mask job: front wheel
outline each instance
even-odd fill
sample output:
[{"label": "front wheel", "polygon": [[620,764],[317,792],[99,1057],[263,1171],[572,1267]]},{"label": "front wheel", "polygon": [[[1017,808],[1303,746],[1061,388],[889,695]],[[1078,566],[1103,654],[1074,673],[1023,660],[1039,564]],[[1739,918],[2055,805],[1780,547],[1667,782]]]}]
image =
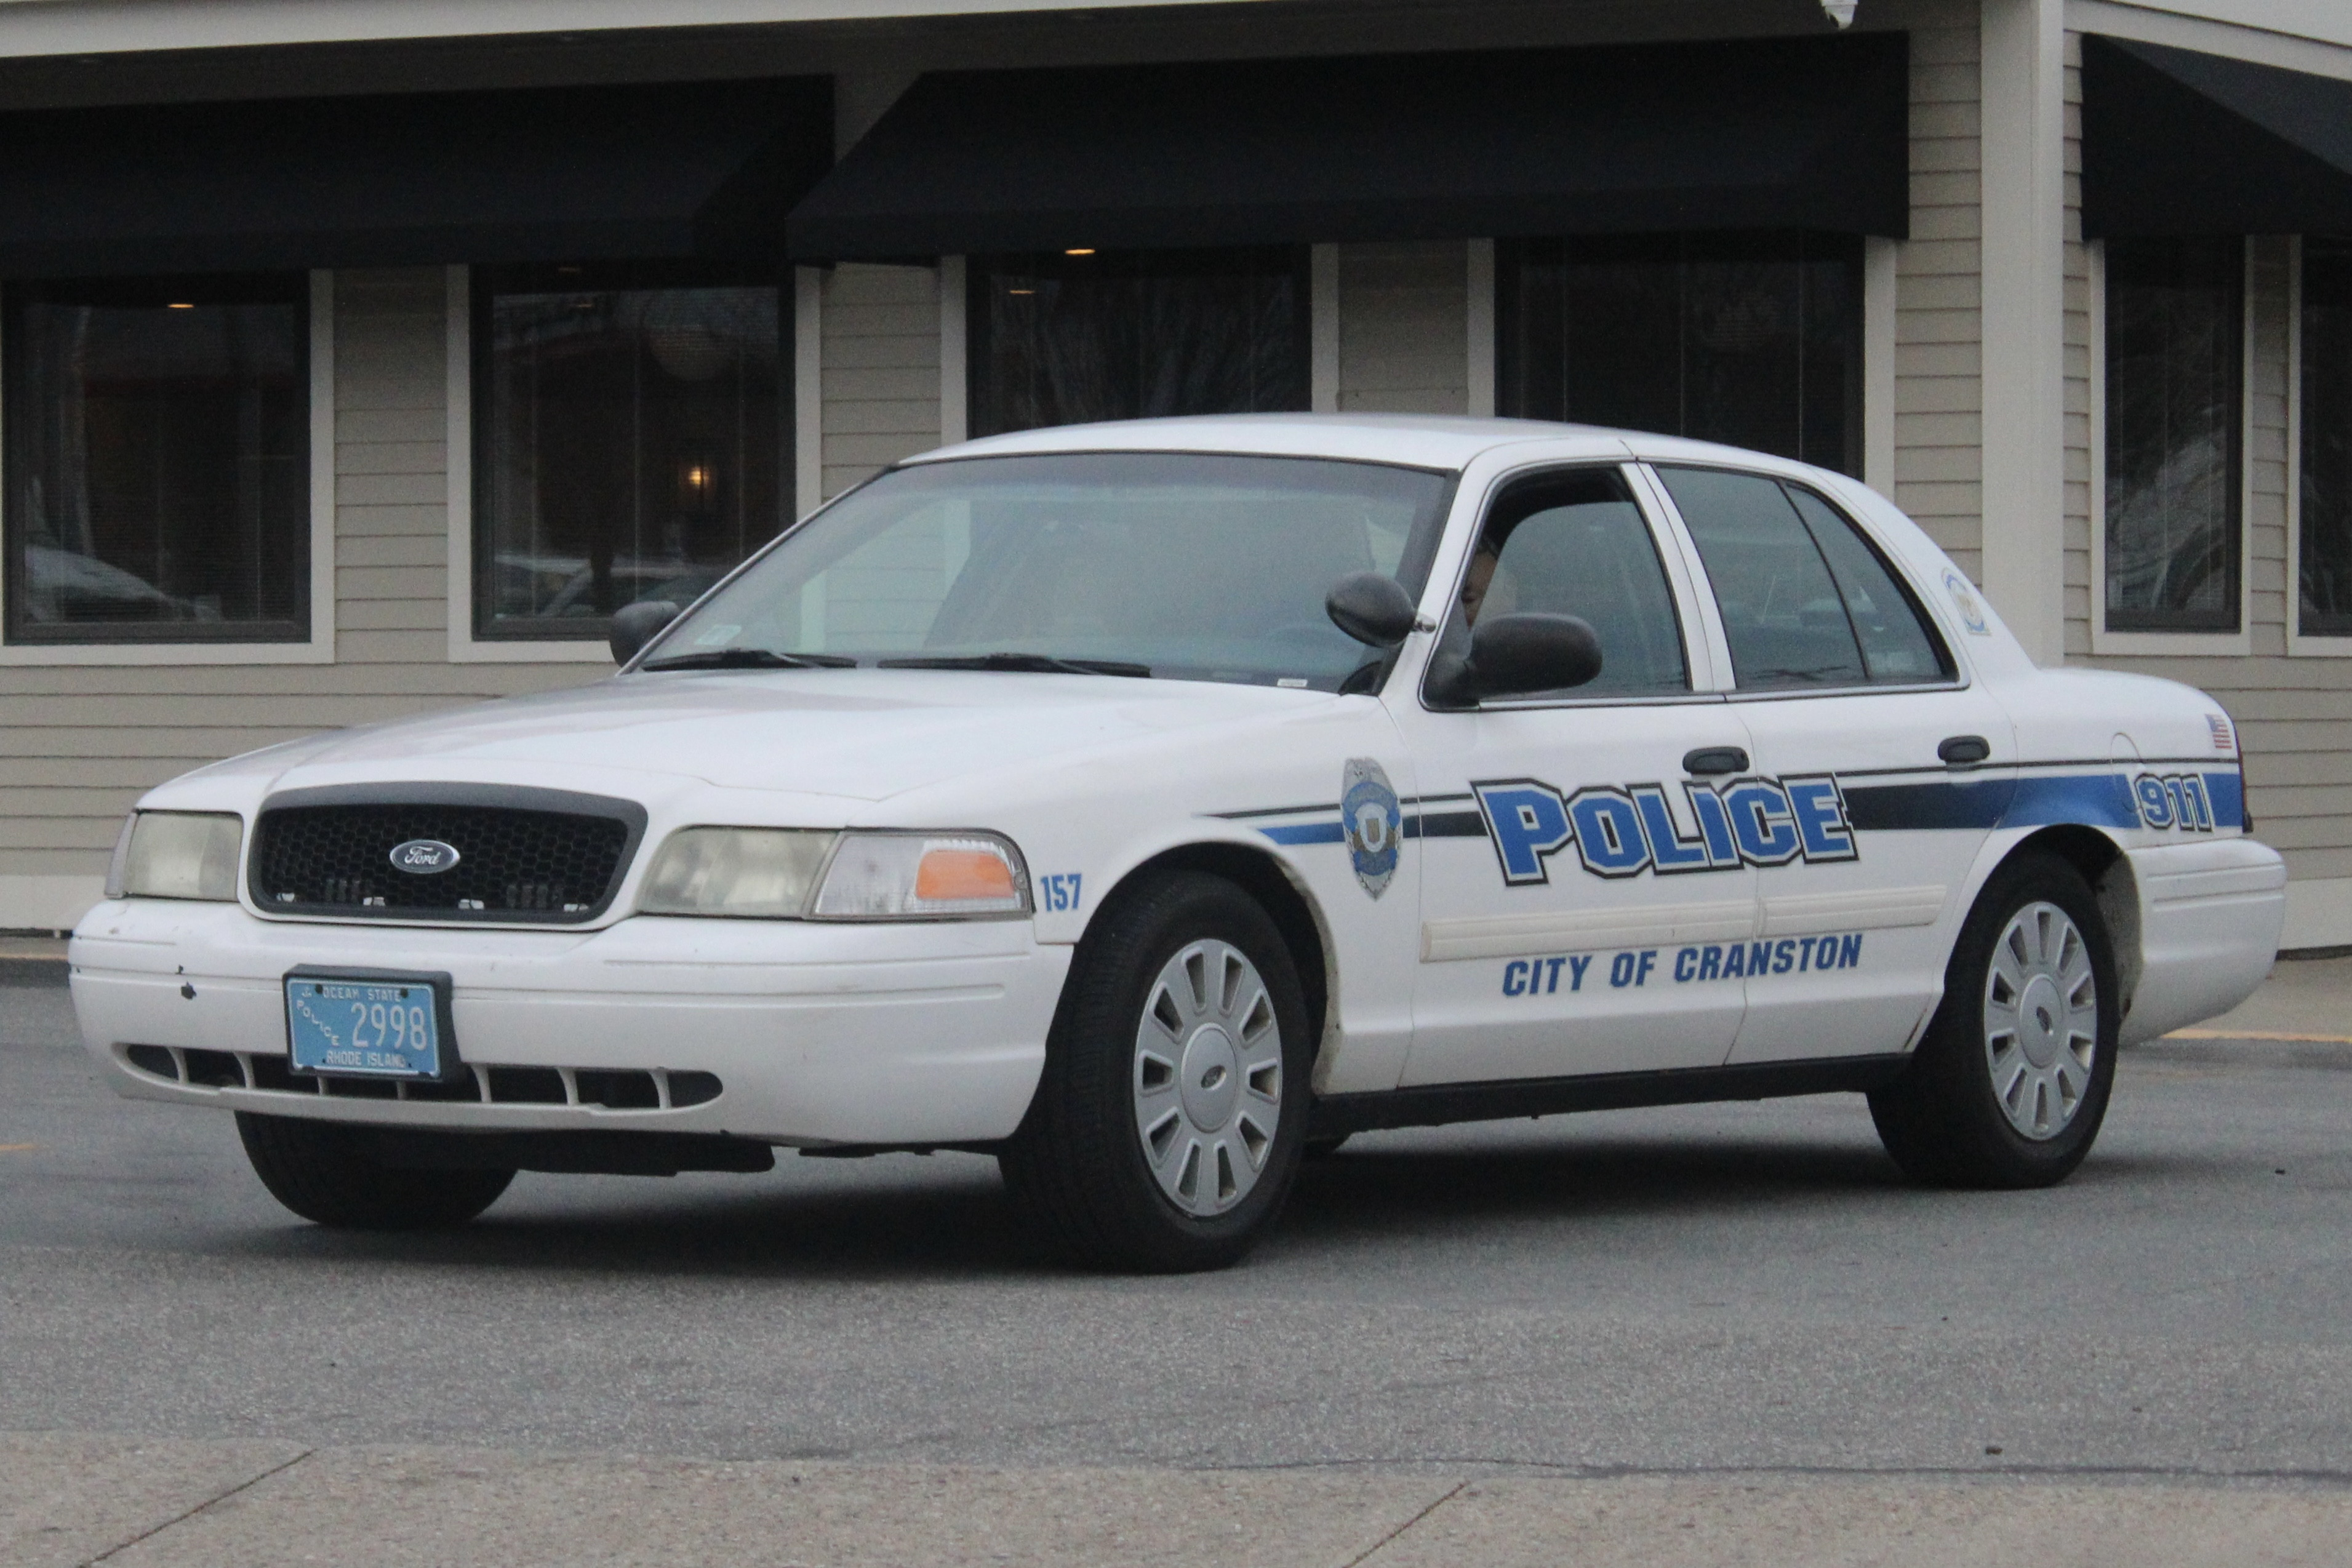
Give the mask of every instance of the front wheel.
[{"label": "front wheel", "polygon": [[1310,1046],[1303,994],[1286,944],[1265,912],[1234,884],[1189,871],[1160,876],[1122,893],[1083,942],[1050,1037],[1045,1069],[1029,1114],[999,1159],[1015,1205],[1065,1250],[1095,1266],[1170,1273],[1224,1267],[1244,1257],[1276,1215],[1296,1173],[1303,1140]]},{"label": "front wheel", "polygon": [[235,1121],[253,1170],[274,1197],[293,1213],[323,1226],[365,1230],[392,1231],[450,1227],[469,1222],[494,1203],[514,1178],[514,1170],[431,1170],[388,1167],[373,1158],[368,1131],[342,1123],[238,1111]]},{"label": "front wheel", "polygon": [[2029,852],[1996,870],[1964,924],[1948,963],[1944,1000],[1904,1076],[1869,1096],[1872,1113],[1886,1150],[1915,1181],[1990,1189],[2042,1186],[2063,1180],[2085,1158],[2102,1122],[2113,1085],[2120,1005],[2112,945],[2091,890],[2073,867],[2053,857]]}]

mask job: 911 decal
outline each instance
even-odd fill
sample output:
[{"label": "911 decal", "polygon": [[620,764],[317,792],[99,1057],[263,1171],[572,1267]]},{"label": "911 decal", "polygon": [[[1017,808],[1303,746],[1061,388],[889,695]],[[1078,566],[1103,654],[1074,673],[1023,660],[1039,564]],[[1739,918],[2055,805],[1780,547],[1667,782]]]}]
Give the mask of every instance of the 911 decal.
[{"label": "911 decal", "polygon": [[2143,773],[2133,781],[2133,793],[2142,820],[2148,828],[2210,833],[2215,829],[2215,816],[2204,777],[2197,773],[2158,775]]},{"label": "911 decal", "polygon": [[1837,780],[1830,774],[1746,778],[1720,785],[1686,781],[1682,812],[1661,783],[1588,786],[1569,796],[1539,780],[1514,779],[1472,784],[1507,886],[1538,885],[1549,882],[1548,858],[1573,843],[1585,871],[1609,879],[1634,877],[1646,870],[1659,876],[1790,864],[1857,860],[1855,835]]}]

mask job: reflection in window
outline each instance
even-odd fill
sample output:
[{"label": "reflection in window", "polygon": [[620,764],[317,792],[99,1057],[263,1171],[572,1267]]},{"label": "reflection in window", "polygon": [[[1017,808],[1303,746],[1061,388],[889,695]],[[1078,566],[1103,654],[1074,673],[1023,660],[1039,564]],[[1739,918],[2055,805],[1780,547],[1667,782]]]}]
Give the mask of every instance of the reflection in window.
[{"label": "reflection in window", "polygon": [[1665,466],[1658,470],[1701,553],[1728,641],[1737,684],[1741,689],[1797,689],[1871,683],[1910,684],[1948,678],[1953,668],[1911,599],[1876,553],[1841,514],[1810,491],[1759,475]]},{"label": "reflection in window", "polygon": [[1731,444],[1858,475],[1861,454],[1861,304],[1859,241],[1815,236],[1689,236],[1528,241],[1505,247],[1499,258],[1499,405],[1504,414],[1670,434]]},{"label": "reflection in window", "polygon": [[976,436],[1068,424],[1151,416],[1304,410],[1308,406],[1307,270],[1304,247],[1229,250],[1049,254],[971,258],[970,431]]},{"label": "reflection in window", "polygon": [[1520,611],[1576,616],[1593,626],[1603,654],[1602,671],[1571,694],[1578,698],[1681,691],[1688,685],[1677,615],[1647,523],[1615,471],[1550,475],[1507,494],[1490,516],[1466,573],[1463,605],[1471,620]]},{"label": "reflection in window", "polygon": [[779,290],[773,284],[713,280],[620,267],[565,266],[479,271],[476,278],[477,634],[487,637],[601,637],[612,611],[642,598],[690,602],[784,526],[791,476]]},{"label": "reflection in window", "polygon": [[1372,570],[1395,576],[1414,593],[1424,580],[1449,485],[1439,473],[1363,463],[1196,454],[1090,453],[918,463],[892,470],[835,502],[722,591],[660,646],[664,659],[744,649],[838,658],[1033,656],[1146,666],[1156,677],[1334,689],[1375,655],[1338,630],[1323,608],[1331,585],[1349,574]]},{"label": "reflection in window", "polygon": [[2240,626],[2240,475],[2243,242],[2234,237],[2111,240],[2105,247],[2105,626],[2114,630],[2232,632]]},{"label": "reflection in window", "polygon": [[2303,264],[2299,633],[2307,636],[2352,636],[2352,238],[2306,238]]},{"label": "reflection in window", "polygon": [[309,488],[308,279],[298,276],[12,285],[7,297],[7,636],[17,642],[299,641],[309,638]]}]

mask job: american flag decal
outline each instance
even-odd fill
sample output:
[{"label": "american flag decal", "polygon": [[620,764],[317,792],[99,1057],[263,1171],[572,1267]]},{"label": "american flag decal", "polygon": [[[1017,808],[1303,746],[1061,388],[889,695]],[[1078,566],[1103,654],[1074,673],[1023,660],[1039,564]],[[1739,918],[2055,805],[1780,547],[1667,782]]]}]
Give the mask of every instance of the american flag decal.
[{"label": "american flag decal", "polygon": [[2217,752],[2229,752],[2233,750],[2234,736],[2230,720],[2222,714],[2214,713],[2206,716],[2214,748]]}]

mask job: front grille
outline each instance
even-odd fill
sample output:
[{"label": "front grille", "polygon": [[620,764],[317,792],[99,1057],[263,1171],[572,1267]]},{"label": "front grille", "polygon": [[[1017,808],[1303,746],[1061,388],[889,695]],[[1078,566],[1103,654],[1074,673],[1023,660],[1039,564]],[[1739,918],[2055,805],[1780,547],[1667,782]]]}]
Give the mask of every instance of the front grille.
[{"label": "front grille", "polygon": [[[502,790],[482,786],[421,786],[393,799],[352,799],[350,790],[289,792],[266,804],[257,827],[249,870],[252,896],[262,909],[277,912],[366,918],[574,923],[593,919],[609,906],[642,830],[644,813],[630,803],[562,792]],[[456,848],[456,865],[424,875],[395,868],[394,849],[421,840]]]},{"label": "front grille", "polygon": [[122,1054],[131,1066],[150,1076],[183,1084],[316,1096],[501,1105],[552,1105],[620,1110],[682,1110],[716,1100],[724,1090],[717,1075],[697,1070],[586,1068],[461,1065],[449,1083],[324,1078],[294,1073],[284,1055],[165,1047],[142,1044],[124,1047]]}]

